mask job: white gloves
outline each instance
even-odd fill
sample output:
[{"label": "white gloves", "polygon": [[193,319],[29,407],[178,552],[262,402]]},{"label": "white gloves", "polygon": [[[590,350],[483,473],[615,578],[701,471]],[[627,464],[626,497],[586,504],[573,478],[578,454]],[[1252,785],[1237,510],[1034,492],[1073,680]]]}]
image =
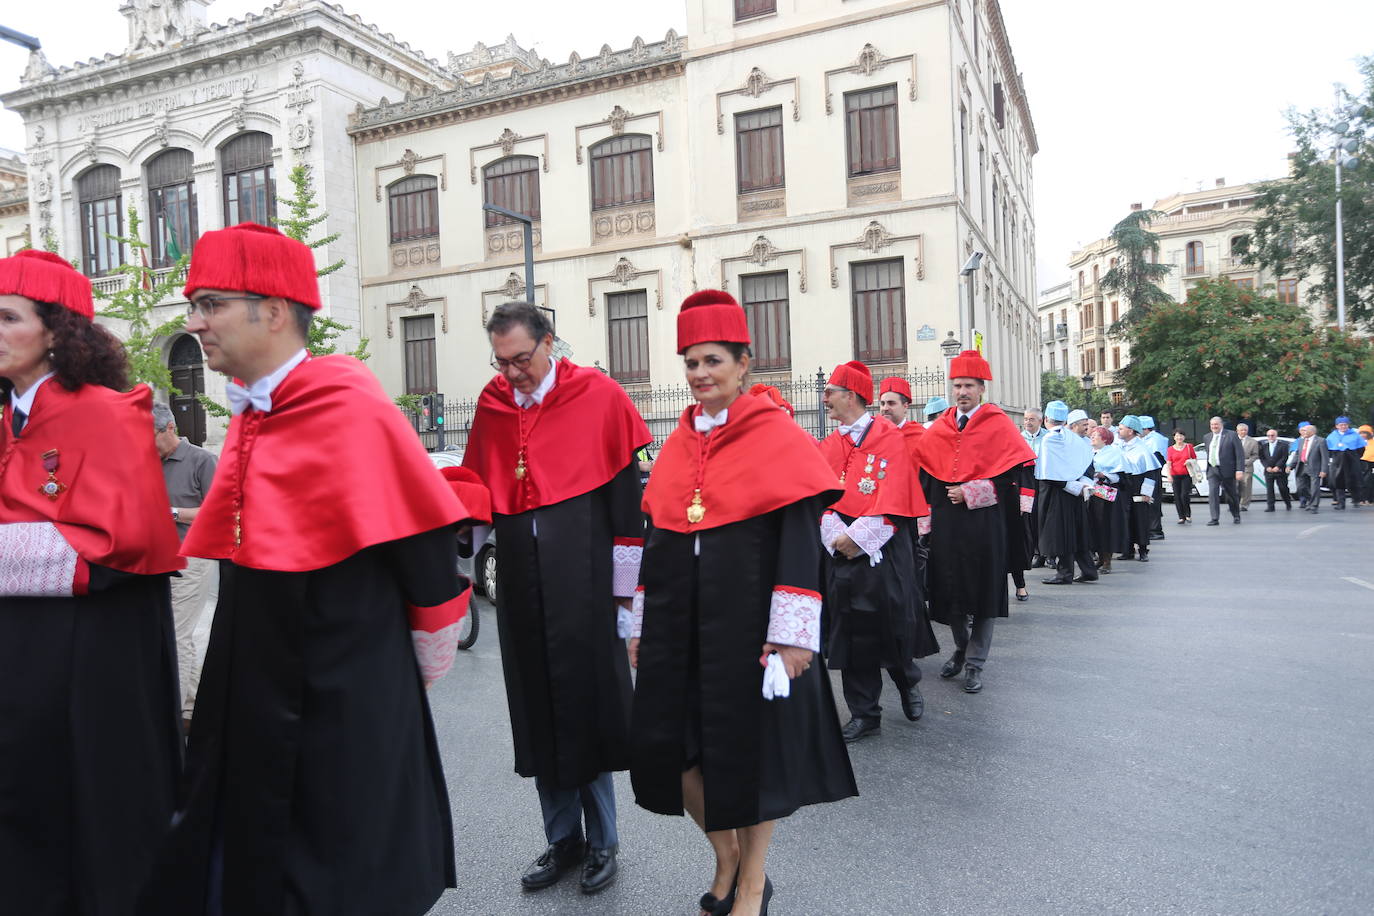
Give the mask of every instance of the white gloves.
[{"label": "white gloves", "polygon": [[771,700],[775,698],[787,698],[790,694],[790,683],[785,666],[780,655],[776,651],[769,654],[763,677],[762,688],[762,695],[765,700]]}]

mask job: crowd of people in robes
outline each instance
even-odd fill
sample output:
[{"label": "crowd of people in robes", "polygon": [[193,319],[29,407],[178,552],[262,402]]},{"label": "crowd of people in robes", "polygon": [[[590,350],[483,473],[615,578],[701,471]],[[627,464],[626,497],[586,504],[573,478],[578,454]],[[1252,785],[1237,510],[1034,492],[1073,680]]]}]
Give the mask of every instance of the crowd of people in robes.
[{"label": "crowd of people in robes", "polygon": [[[200,236],[186,277],[187,331],[198,336],[211,369],[227,374],[232,417],[218,462],[190,451],[146,386],[129,387],[123,346],[95,321],[90,282],[59,257],[30,250],[0,261],[0,877],[14,911],[39,916],[421,915],[456,881],[452,811],[427,691],[450,670],[472,589],[455,564],[497,529],[503,566],[494,594],[516,773],[533,780],[545,837],[518,882],[534,893],[576,870],[581,892],[594,895],[615,883],[620,852],[614,772],[628,771],[635,804],[652,813],[693,818],[713,859],[696,902],[703,916],[767,914],[774,895],[766,858],[779,823],[803,806],[837,802],[859,793],[846,744],[881,735],[884,670],[909,721],[923,717],[921,660],[941,652],[933,622],[948,628],[952,648],[937,673],[973,695],[982,691],[996,622],[1029,597],[1024,570],[1047,566],[1046,585],[1096,582],[1116,558],[1146,562],[1161,532],[1162,469],[1177,457],[1147,416],[1101,425],[1057,400],[1016,425],[988,396],[991,366],[975,349],[950,362],[950,396],[914,406],[909,384],[851,360],[833,368],[823,395],[834,430],[817,443],[774,387],[750,384],[751,338],[745,310],[726,292],[705,289],[686,298],[677,315],[677,348],[692,398],[643,481],[648,428],[623,390],[603,373],[557,357],[546,313],[527,302],[499,306],[486,324],[495,375],[481,393],[462,468],[434,469],[410,425],[359,361],[307,352],[308,328],[321,302],[311,250],[274,229],[246,223]],[[1295,467],[1314,511],[1325,481],[1341,506],[1370,504],[1371,434],[1340,417],[1331,435],[1253,451],[1268,473]],[[184,613],[173,614],[173,595],[204,587],[186,561],[212,564],[221,582],[203,672],[188,671]],[[1211,453],[1245,461],[1222,430]],[[830,671],[837,671],[847,722],[837,712]]]}]

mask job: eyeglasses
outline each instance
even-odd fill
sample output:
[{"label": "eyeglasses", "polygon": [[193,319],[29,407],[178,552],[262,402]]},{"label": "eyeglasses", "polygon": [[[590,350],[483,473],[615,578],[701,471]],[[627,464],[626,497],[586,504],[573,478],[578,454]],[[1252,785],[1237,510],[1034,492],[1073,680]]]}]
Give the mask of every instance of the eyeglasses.
[{"label": "eyeglasses", "polygon": [[490,365],[498,371],[503,372],[512,367],[522,372],[528,369],[539,349],[539,345],[527,352],[518,355],[508,360],[494,356],[493,350],[493,357],[490,361]]},{"label": "eyeglasses", "polygon": [[187,317],[192,317],[198,314],[204,318],[209,318],[214,314],[215,310],[225,303],[235,301],[261,301],[270,297],[250,294],[243,295],[221,296],[206,295],[198,297],[189,303],[187,309]]}]

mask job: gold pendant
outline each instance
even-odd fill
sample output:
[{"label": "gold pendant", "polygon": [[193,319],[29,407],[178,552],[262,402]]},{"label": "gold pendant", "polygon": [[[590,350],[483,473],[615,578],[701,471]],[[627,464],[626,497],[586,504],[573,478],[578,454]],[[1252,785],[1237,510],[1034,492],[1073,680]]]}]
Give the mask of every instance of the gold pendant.
[{"label": "gold pendant", "polygon": [[523,480],[526,475],[526,466],[523,457],[521,457],[515,469],[515,476],[517,480]]},{"label": "gold pendant", "polygon": [[237,510],[236,509],[234,517],[234,539],[235,547],[237,548],[241,546],[241,511]]},{"label": "gold pendant", "polygon": [[839,478],[839,484],[843,487],[846,482],[847,471],[841,474]]},{"label": "gold pendant", "polygon": [[704,518],[706,511],[702,503],[701,492],[698,488],[692,498],[691,504],[687,507],[686,514],[688,520],[690,524],[699,524]]}]

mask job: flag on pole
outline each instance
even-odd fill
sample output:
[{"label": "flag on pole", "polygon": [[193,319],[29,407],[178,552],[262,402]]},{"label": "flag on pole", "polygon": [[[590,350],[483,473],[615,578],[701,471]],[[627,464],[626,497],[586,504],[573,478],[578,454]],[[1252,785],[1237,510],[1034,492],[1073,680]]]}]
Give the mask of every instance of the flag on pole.
[{"label": "flag on pole", "polygon": [[180,260],[182,253],[176,238],[175,226],[168,222],[167,227],[166,257],[173,262]]}]

